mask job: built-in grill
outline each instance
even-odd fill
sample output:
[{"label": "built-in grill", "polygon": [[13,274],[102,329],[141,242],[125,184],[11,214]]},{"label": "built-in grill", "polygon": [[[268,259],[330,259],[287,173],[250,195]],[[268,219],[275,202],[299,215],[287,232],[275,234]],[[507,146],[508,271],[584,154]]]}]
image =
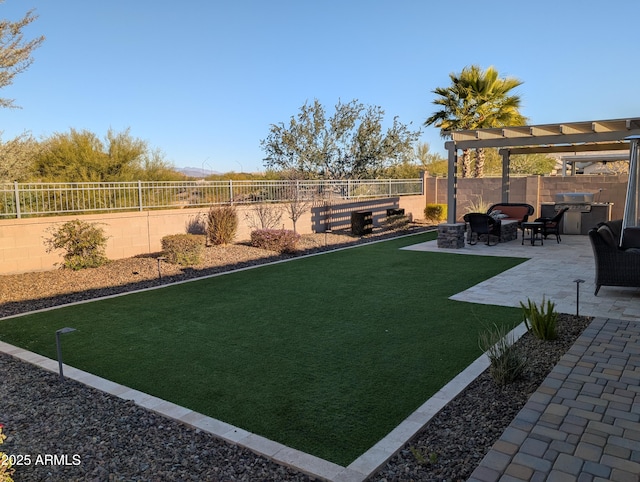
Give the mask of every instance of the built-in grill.
[{"label": "built-in grill", "polygon": [[554,211],[557,212],[562,209],[568,208],[563,217],[562,232],[565,234],[587,234],[588,230],[596,225],[600,222],[610,221],[612,203],[608,203],[594,202],[594,193],[572,192],[570,193],[559,193],[555,195]]}]

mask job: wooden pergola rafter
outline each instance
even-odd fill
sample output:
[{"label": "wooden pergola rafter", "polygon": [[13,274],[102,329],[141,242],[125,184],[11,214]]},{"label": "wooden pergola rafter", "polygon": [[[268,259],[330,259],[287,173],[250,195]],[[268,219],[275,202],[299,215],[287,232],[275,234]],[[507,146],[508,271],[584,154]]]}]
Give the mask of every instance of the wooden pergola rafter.
[{"label": "wooden pergola rafter", "polygon": [[629,150],[629,143],[626,138],[633,135],[640,135],[640,118],[619,119],[553,124],[492,128],[449,132],[450,141],[444,142],[448,153],[448,223],[455,223],[457,218],[456,206],[457,196],[457,166],[458,150],[485,148],[498,148],[503,160],[502,179],[502,202],[509,202],[509,176],[510,154],[519,154],[606,151],[619,150]]}]

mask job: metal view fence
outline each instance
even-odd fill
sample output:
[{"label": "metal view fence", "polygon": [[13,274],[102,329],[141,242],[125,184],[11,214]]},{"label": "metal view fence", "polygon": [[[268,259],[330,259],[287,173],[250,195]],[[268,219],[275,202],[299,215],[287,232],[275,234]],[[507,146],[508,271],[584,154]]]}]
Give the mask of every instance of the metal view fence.
[{"label": "metal view fence", "polygon": [[423,194],[422,179],[403,179],[363,180],[352,180],[259,181],[237,181],[135,182],[67,183],[0,183],[0,217],[19,217],[74,213],[194,207],[222,204],[241,204],[267,202],[288,202],[297,200],[320,201],[346,200]]}]

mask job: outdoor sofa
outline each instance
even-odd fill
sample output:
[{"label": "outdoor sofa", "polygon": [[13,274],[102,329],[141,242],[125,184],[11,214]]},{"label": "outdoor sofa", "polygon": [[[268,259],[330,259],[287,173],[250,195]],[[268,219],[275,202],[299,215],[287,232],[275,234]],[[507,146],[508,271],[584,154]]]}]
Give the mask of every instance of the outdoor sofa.
[{"label": "outdoor sofa", "polygon": [[615,220],[602,223],[588,232],[594,254],[595,264],[595,295],[597,295],[601,286],[640,287],[640,248],[630,248],[624,249],[619,247],[622,228],[622,220]]},{"label": "outdoor sofa", "polygon": [[505,221],[513,220],[518,221],[518,227],[523,222],[527,222],[529,216],[533,215],[535,209],[531,205],[524,203],[497,203],[489,207],[487,214],[497,213],[499,211],[498,219]]}]

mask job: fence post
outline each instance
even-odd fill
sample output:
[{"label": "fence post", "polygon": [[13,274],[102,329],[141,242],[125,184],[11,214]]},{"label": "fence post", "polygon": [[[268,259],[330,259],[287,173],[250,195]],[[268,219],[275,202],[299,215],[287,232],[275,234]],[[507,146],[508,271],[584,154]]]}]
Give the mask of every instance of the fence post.
[{"label": "fence post", "polygon": [[138,180],[138,187],[139,205],[139,211],[143,211],[143,205],[142,188],[142,184],[140,180]]},{"label": "fence post", "polygon": [[18,219],[21,218],[21,212],[19,195],[19,191],[18,182],[14,180],[14,189],[15,205],[16,215]]},{"label": "fence post", "polygon": [[229,181],[229,196],[230,204],[233,205],[233,182],[231,178]]}]

